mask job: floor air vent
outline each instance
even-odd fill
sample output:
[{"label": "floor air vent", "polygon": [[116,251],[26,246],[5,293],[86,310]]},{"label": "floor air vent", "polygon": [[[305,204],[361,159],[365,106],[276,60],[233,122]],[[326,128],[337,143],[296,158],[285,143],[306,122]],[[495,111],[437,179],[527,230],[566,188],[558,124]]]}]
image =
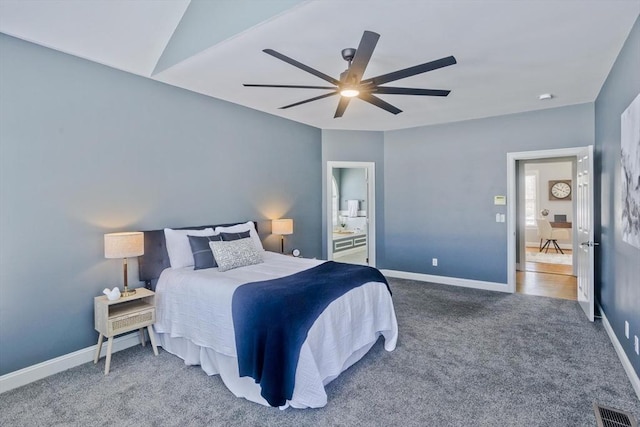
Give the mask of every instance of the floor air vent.
[{"label": "floor air vent", "polygon": [[619,410],[594,403],[594,408],[598,427],[638,427],[637,421],[636,421],[634,416],[628,412]]}]

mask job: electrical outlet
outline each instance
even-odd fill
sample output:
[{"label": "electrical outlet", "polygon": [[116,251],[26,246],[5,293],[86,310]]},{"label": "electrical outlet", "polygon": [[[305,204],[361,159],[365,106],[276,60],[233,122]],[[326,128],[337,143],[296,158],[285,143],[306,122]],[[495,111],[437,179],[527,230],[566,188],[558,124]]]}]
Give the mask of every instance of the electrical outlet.
[{"label": "electrical outlet", "polygon": [[628,340],[629,338],[629,325],[628,321],[625,321],[625,336]]},{"label": "electrical outlet", "polygon": [[634,336],[635,340],[635,351],[637,355],[640,355],[640,342],[638,336]]},{"label": "electrical outlet", "polygon": [[438,259],[436,258],[432,258],[432,266],[436,266],[437,268],[438,264]]}]

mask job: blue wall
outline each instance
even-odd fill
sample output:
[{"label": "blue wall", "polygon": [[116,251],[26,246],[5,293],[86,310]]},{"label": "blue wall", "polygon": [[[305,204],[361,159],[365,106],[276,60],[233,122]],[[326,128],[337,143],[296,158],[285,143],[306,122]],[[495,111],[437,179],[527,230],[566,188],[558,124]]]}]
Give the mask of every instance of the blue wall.
[{"label": "blue wall", "polygon": [[[455,123],[386,132],[320,130],[155,82],[1,35],[0,91],[0,375],[95,344],[92,297],[121,281],[120,263],[102,258],[102,234],[108,232],[251,219],[259,220],[266,247],[277,250],[279,240],[268,233],[268,219],[284,216],[295,218],[295,233],[287,241],[308,256],[326,255],[326,242],[320,237],[325,228],[326,161],[360,161],[376,163],[377,265],[381,268],[502,283],[506,282],[506,226],[495,222],[495,213],[505,209],[493,205],[493,196],[506,194],[506,153],[596,144],[596,164],[602,173],[598,194],[602,203],[600,271],[597,290],[604,310],[638,373],[638,359],[623,334],[624,319],[631,321],[632,334],[640,334],[639,251],[622,242],[619,231],[620,205],[620,114],[640,90],[640,32],[637,22],[596,103],[579,105]],[[439,258],[439,267],[431,267],[431,257]]]},{"label": "blue wall", "polygon": [[[507,284],[507,252],[506,223],[495,223],[495,213],[506,213],[506,206],[493,206],[494,195],[506,195],[507,173],[507,153],[512,152],[586,146],[594,143],[594,114],[592,103],[489,118],[385,132],[322,130],[323,164],[329,161],[376,161],[377,263],[378,268]],[[433,267],[430,260],[435,257],[440,261],[438,267]],[[327,250],[323,241],[323,254]]]},{"label": "blue wall", "polygon": [[[494,195],[506,195],[507,175],[507,153],[513,152],[593,145],[593,106],[589,104],[579,105],[447,124],[387,132],[385,136],[385,219],[386,259],[383,267],[389,269],[499,283],[507,283],[507,254],[506,223],[495,223],[495,213],[506,213],[506,206],[493,206]],[[433,267],[430,260],[438,257],[438,267]]]},{"label": "blue wall", "polygon": [[[93,297],[122,282],[122,261],[103,258],[103,233],[115,231],[140,230],[257,219],[266,248],[278,249],[279,240],[270,233],[269,219],[285,216],[295,219],[295,232],[286,242],[309,256],[321,256],[321,134],[320,130],[113,69],[0,34],[0,89],[0,349],[0,375],[96,344],[97,334],[93,328]],[[130,280],[137,285],[137,263],[131,262]]]},{"label": "blue wall", "polygon": [[[621,114],[640,92],[640,18],[635,24],[606,81],[595,103],[595,126],[596,156],[600,170],[600,201],[601,205],[599,261],[600,281],[598,289],[598,297],[603,311],[632,364],[636,372],[640,377],[640,358],[633,350],[633,335],[640,337],[640,249],[633,247],[622,240],[621,227],[621,165],[620,161],[621,141]],[[624,336],[624,320],[630,323],[630,340]]]}]

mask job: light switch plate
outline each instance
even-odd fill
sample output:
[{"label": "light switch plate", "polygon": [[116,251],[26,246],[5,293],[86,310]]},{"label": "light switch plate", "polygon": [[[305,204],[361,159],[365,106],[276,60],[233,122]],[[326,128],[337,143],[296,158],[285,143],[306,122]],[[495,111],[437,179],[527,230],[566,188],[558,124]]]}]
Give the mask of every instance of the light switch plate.
[{"label": "light switch plate", "polygon": [[625,336],[628,340],[629,336],[629,322],[627,321],[625,321]]}]

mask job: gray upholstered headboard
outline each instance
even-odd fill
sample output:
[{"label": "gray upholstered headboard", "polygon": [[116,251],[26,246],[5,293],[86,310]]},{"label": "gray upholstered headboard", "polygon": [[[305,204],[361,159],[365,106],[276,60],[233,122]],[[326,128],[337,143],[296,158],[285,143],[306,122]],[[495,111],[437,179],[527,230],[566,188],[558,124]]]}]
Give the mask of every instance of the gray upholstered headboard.
[{"label": "gray upholstered headboard", "polygon": [[[156,230],[144,231],[144,255],[138,257],[139,269],[139,280],[145,282],[145,286],[150,289],[155,289],[156,283],[162,271],[170,266],[170,264],[165,240],[164,229]],[[246,221],[238,223],[207,225],[177,228],[178,229],[195,229],[214,228],[218,226],[230,226],[247,222]],[[257,232],[257,223],[254,221],[255,228]]]}]

